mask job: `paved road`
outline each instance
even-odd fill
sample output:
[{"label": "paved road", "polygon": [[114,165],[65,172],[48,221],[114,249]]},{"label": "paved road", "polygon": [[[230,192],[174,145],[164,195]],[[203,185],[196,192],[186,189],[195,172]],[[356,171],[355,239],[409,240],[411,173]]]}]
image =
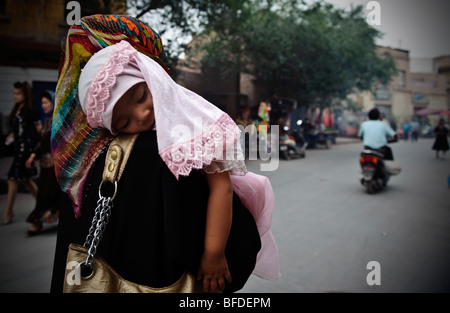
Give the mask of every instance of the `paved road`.
[{"label": "paved road", "polygon": [[[404,171],[390,180],[388,189],[377,195],[368,195],[358,181],[359,175],[358,154],[362,144],[338,144],[330,150],[308,150],[305,159],[280,161],[277,171],[261,173],[270,177],[276,196],[276,206],[273,218],[273,232],[278,244],[282,277],[275,283],[252,276],[243,292],[450,292],[450,269],[448,262],[450,255],[450,189],[446,180],[450,173],[450,154],[447,160],[436,160],[431,150],[432,140],[423,138],[418,143],[402,142],[393,145],[394,154]],[[48,226],[42,235],[31,238],[26,237],[25,232],[28,225],[24,221],[35,203],[29,194],[20,194],[17,200],[15,222],[5,227],[0,227],[0,292],[49,292],[54,249],[56,241],[55,227]],[[366,279],[369,272],[366,268],[368,261],[376,261],[380,263],[381,285],[368,286]],[[251,162],[248,168],[255,172],[260,172],[260,162]],[[0,195],[0,211],[3,212],[7,195]]]},{"label": "paved road", "polygon": [[[247,292],[450,292],[450,268],[448,264],[450,257],[450,189],[446,180],[450,174],[450,155],[444,160],[437,160],[431,148],[433,141],[429,139],[421,139],[418,143],[400,142],[392,145],[396,160],[401,164],[403,172],[389,181],[387,190],[375,195],[369,195],[359,182],[360,174],[358,159],[361,144],[337,145],[330,151],[308,149],[306,159],[281,162],[277,171],[264,173],[270,178],[276,195],[276,209],[273,216],[273,232],[278,244],[280,255],[281,278],[276,282],[270,282],[253,276],[242,291]],[[381,285],[368,286],[366,279],[371,270],[366,269],[369,261],[376,261],[380,263]],[[259,170],[258,164],[253,164],[252,170]]]},{"label": "paved road", "polygon": [[[26,231],[30,224],[26,223],[25,220],[28,215],[34,208],[34,198],[28,194],[18,194],[15,205],[15,215],[14,222],[5,226],[0,226],[0,249],[1,253],[0,262],[0,293],[7,292],[49,292],[50,288],[51,276],[53,264],[54,250],[56,243],[56,225],[45,225],[42,235],[30,238],[26,235]],[[6,204],[6,195],[2,194],[0,197],[0,210],[2,215]]]}]

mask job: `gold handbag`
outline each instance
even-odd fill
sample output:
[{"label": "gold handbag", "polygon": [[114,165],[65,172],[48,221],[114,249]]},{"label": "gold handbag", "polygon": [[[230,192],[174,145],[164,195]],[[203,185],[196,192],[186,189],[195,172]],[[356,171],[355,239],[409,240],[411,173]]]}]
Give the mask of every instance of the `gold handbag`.
[{"label": "gold handbag", "polygon": [[[112,141],[107,152],[104,170],[102,180],[99,187],[99,200],[86,241],[84,245],[70,244],[66,264],[66,277],[64,281],[63,293],[110,293],[186,293],[201,292],[201,285],[196,281],[192,273],[186,271],[182,275],[176,282],[169,286],[159,288],[155,288],[130,282],[119,275],[105,260],[98,256],[95,256],[96,250],[110,215],[113,202],[117,192],[117,184],[122,174],[137,137],[137,134],[129,135],[121,134]],[[106,182],[114,183],[115,188],[114,193],[111,197],[102,195],[102,185]]]}]

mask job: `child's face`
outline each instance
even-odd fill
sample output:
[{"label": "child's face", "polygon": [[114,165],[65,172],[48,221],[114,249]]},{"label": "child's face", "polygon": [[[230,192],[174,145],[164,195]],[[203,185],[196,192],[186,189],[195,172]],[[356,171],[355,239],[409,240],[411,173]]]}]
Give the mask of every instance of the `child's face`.
[{"label": "child's face", "polygon": [[152,95],[146,83],[142,82],[135,85],[131,88],[119,99],[114,108],[113,112],[111,128],[116,133],[139,133],[152,129],[155,123]]}]

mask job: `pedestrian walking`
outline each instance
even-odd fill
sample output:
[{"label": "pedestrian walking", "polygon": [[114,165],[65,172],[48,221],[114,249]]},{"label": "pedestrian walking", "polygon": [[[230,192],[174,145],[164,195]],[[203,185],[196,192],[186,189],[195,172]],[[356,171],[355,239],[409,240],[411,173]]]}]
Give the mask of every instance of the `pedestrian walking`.
[{"label": "pedestrian walking", "polygon": [[417,141],[419,136],[419,133],[420,125],[417,120],[416,118],[413,118],[410,124],[411,134],[411,141]]},{"label": "pedestrian walking", "polygon": [[[80,26],[72,25],[67,37],[65,51],[68,57],[60,73],[58,99],[54,117],[52,146],[57,176],[60,184],[69,197],[64,199],[66,206],[61,208],[52,284],[52,292],[61,291],[65,277],[65,262],[69,243],[83,244],[94,214],[105,162],[105,150],[117,131],[122,130],[126,132],[128,126],[146,126],[139,133],[118,186],[113,209],[97,252],[124,278],[135,283],[153,287],[162,287],[170,285],[179,279],[183,272],[206,275],[211,280],[203,284],[207,290],[223,289],[229,291],[240,290],[254,269],[261,242],[255,220],[235,193],[217,208],[232,201],[231,224],[226,223],[214,224],[223,229],[211,229],[212,233],[220,234],[219,245],[211,245],[216,251],[208,251],[208,242],[211,238],[207,227],[210,223],[209,219],[219,217],[207,211],[211,192],[203,166],[193,166],[193,162],[181,154],[181,162],[168,165],[160,146],[172,140],[163,130],[169,131],[166,118],[158,118],[160,111],[165,109],[174,118],[182,116],[188,112],[172,110],[163,103],[155,104],[160,97],[170,103],[175,96],[182,96],[184,108],[199,109],[194,107],[196,97],[186,89],[166,90],[157,77],[153,83],[161,93],[142,84],[133,89],[133,85],[125,86],[132,75],[123,81],[118,74],[135,66],[128,52],[136,56],[138,51],[155,62],[154,69],[160,74],[168,71],[160,36],[144,23],[131,17],[114,15],[96,15],[82,18]],[[85,94],[77,92],[83,89],[82,80],[78,81],[79,69],[83,68],[83,75],[90,73],[87,62],[101,47],[115,45],[120,48],[119,41],[123,45],[106,71],[105,82],[120,84],[120,88],[114,91],[108,87],[92,88],[100,93],[90,98],[105,101],[103,110],[87,116],[82,110]],[[111,124],[113,106],[106,105],[110,99],[114,105],[131,88],[130,101],[145,108],[146,118],[136,122],[130,115],[119,115],[120,119]],[[94,124],[90,125],[89,121],[99,117],[110,121],[105,124],[115,126],[109,129]],[[150,108],[145,105],[154,100],[154,119],[150,114]],[[80,58],[71,54],[76,43],[78,54],[89,57]],[[216,131],[228,123],[221,124],[217,115]],[[205,137],[200,147],[214,142]],[[223,250],[223,233],[228,234]],[[218,261],[222,266],[211,265]],[[239,169],[236,163],[231,168]],[[146,73],[143,81],[147,82]]]},{"label": "pedestrian walking", "polygon": [[405,122],[403,125],[403,139],[407,141],[409,137],[410,125],[408,122]]},{"label": "pedestrian walking", "polygon": [[[443,159],[445,158],[445,154],[449,147],[447,136],[449,131],[445,123],[444,119],[440,118],[438,125],[435,127],[434,131],[435,135],[435,139],[434,143],[432,147],[433,150],[436,150],[436,159]],[[442,157],[438,156],[440,151],[442,152]]]},{"label": "pedestrian walking", "polygon": [[38,114],[33,108],[32,94],[30,85],[26,82],[16,82],[14,85],[14,100],[15,104],[9,116],[8,122],[11,132],[7,137],[5,143],[6,145],[13,144],[13,161],[7,175],[8,186],[7,203],[6,209],[3,214],[2,225],[6,225],[12,222],[14,216],[13,207],[18,190],[19,182],[23,184],[33,197],[37,197],[37,186],[32,179],[37,173],[37,168],[33,165],[28,168],[24,165],[35,148],[37,141],[37,133],[41,131],[42,126]]},{"label": "pedestrian walking", "polygon": [[38,190],[35,208],[27,218],[27,222],[32,224],[27,231],[28,236],[32,236],[38,234],[42,229],[44,221],[49,223],[57,221],[58,213],[57,203],[62,192],[56,179],[53,160],[51,153],[50,142],[52,119],[54,104],[54,92],[50,91],[45,91],[41,96],[42,109],[47,116],[43,123],[43,126],[39,136],[40,141],[26,162],[26,167],[30,169],[33,166],[35,159],[39,159],[40,169],[40,175],[38,181]]}]

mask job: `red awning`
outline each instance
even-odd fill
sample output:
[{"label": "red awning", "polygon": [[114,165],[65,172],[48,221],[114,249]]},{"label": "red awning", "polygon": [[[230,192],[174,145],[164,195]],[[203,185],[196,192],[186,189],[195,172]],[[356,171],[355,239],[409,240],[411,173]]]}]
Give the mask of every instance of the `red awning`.
[{"label": "red awning", "polygon": [[440,114],[440,113],[442,110],[431,109],[426,108],[419,110],[415,112],[415,115],[420,116],[431,115],[436,114]]},{"label": "red awning", "polygon": [[439,115],[449,115],[450,117],[450,110],[444,110],[440,111]]}]

